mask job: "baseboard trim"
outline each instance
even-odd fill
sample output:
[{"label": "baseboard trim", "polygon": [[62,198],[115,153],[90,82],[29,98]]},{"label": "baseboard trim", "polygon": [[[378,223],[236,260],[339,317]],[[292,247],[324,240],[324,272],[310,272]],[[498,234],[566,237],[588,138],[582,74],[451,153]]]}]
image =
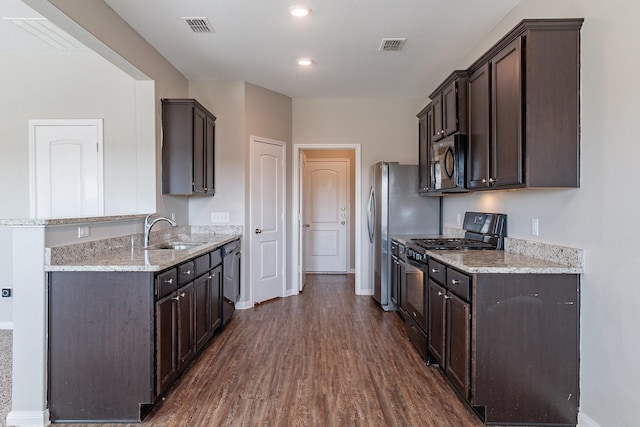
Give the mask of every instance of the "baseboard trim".
[{"label": "baseboard trim", "polygon": [[373,290],[367,289],[361,289],[356,292],[356,295],[365,296],[373,296],[374,294]]},{"label": "baseboard trim", "polygon": [[235,304],[235,308],[239,310],[243,310],[253,308],[254,306],[254,304],[250,302],[240,301]]},{"label": "baseboard trim", "polygon": [[0,330],[13,330],[13,322],[0,322]]},{"label": "baseboard trim", "polygon": [[49,410],[47,409],[43,411],[10,411],[6,418],[6,426],[24,426],[45,427],[51,425]]},{"label": "baseboard trim", "polygon": [[600,425],[588,416],[581,412],[579,412],[578,417],[578,426],[581,427],[600,427]]}]

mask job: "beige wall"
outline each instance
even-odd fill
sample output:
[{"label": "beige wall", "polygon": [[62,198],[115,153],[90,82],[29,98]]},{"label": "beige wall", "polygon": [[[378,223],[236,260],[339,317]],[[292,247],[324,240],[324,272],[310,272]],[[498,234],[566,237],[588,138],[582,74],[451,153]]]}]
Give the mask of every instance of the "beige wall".
[{"label": "beige wall", "polygon": [[[249,140],[251,136],[279,141],[286,143],[286,188],[285,192],[286,202],[286,227],[285,231],[287,240],[285,257],[286,293],[293,293],[290,275],[292,254],[292,227],[294,222],[291,217],[292,199],[292,99],[284,95],[247,83],[245,87],[246,116],[245,129],[245,165],[250,164]],[[243,286],[242,298],[247,303],[253,303],[245,300],[248,298],[249,274],[250,250],[243,250],[245,280]],[[245,208],[245,230],[249,230],[250,222],[250,210]],[[250,206],[250,187],[245,185],[245,206]],[[250,169],[245,166],[245,182],[250,183]],[[249,240],[244,240],[246,245]]]},{"label": "beige wall", "polygon": [[348,270],[353,270],[355,267],[355,204],[356,194],[355,179],[356,173],[355,150],[303,150],[303,153],[309,158],[345,158],[349,159],[350,170],[349,183],[349,236],[349,257],[347,266]]},{"label": "beige wall", "polygon": [[364,98],[360,99],[293,99],[293,144],[336,144],[336,150],[342,144],[361,144],[361,177],[362,192],[358,195],[362,209],[360,221],[361,249],[361,258],[363,262],[360,293],[372,293],[373,290],[369,276],[369,245],[366,218],[366,210],[368,193],[371,182],[371,166],[380,161],[395,161],[405,164],[417,164],[418,151],[417,144],[417,120],[416,115],[427,103],[425,98]]},{"label": "beige wall", "polygon": [[[636,54],[640,40],[636,19],[640,16],[640,3],[622,0],[603,1],[597,0],[566,1],[544,0],[525,0],[497,26],[459,66],[467,66],[524,17],[585,17],[582,34],[581,188],[572,190],[528,190],[512,192],[494,192],[444,199],[444,223],[450,225],[455,224],[456,213],[474,209],[493,210],[507,213],[509,236],[581,248],[585,250],[586,270],[581,283],[581,318],[580,425],[584,427],[601,426],[630,426],[638,424],[638,400],[636,390],[640,389],[640,370],[637,365],[640,352],[640,322],[634,303],[640,300],[640,288],[636,285],[637,243],[640,238],[640,199],[633,184],[636,180],[640,150],[636,128],[640,82],[631,77],[624,77],[624,70],[637,70],[640,66],[640,56]],[[531,218],[539,218],[540,236],[531,236]]]}]

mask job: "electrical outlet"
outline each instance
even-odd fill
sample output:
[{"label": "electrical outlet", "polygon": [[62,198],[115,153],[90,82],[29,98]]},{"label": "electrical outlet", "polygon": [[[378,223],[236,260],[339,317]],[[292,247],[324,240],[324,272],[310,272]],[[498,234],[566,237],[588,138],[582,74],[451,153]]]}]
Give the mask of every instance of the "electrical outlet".
[{"label": "electrical outlet", "polygon": [[2,298],[11,298],[12,292],[11,288],[2,288],[1,293]]},{"label": "electrical outlet", "polygon": [[89,226],[78,226],[78,238],[84,238],[89,236]]},{"label": "electrical outlet", "polygon": [[212,212],[211,215],[211,222],[214,223],[228,223],[229,221],[229,212]]},{"label": "electrical outlet", "polygon": [[539,222],[538,218],[533,218],[531,222],[531,234],[535,236],[539,236]]}]

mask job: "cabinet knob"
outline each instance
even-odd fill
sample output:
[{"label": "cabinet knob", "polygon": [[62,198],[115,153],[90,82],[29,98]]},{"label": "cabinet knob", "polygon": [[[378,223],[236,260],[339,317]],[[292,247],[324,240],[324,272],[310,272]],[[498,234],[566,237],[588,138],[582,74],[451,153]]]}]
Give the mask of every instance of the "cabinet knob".
[{"label": "cabinet knob", "polygon": [[452,285],[457,285],[461,283],[460,280],[454,279],[451,280]]},{"label": "cabinet knob", "polygon": [[192,271],[191,270],[187,270],[182,273],[185,275],[186,275],[190,276],[192,273]]},{"label": "cabinet knob", "polygon": [[439,273],[440,271],[439,269],[433,268],[432,268],[431,272],[434,273]]},{"label": "cabinet knob", "polygon": [[450,295],[444,295],[445,300],[448,299],[452,298],[451,297]]},{"label": "cabinet knob", "polygon": [[165,279],[164,283],[169,284],[173,284],[173,279],[171,278],[166,280]]},{"label": "cabinet knob", "polygon": [[487,181],[487,180],[483,178],[482,181],[482,183],[486,183]]},{"label": "cabinet knob", "polygon": [[208,279],[212,279],[215,275],[210,275],[206,278]]},{"label": "cabinet knob", "polygon": [[440,296],[444,295],[442,291],[438,291],[438,296]]},{"label": "cabinet knob", "polygon": [[185,297],[186,294],[183,292],[181,294],[180,292],[180,297]]},{"label": "cabinet knob", "polygon": [[489,178],[489,182],[491,183],[498,182],[498,181],[497,179]]}]

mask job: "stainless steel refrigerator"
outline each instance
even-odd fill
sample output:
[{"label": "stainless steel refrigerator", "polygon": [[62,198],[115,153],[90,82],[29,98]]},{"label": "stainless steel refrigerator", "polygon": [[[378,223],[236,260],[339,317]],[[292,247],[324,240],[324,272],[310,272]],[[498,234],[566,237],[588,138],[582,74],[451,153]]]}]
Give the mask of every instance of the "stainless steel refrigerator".
[{"label": "stainless steel refrigerator", "polygon": [[440,228],[440,197],[427,197],[419,195],[418,165],[403,165],[391,162],[381,162],[373,165],[372,177],[373,181],[370,191],[367,215],[369,238],[372,245],[371,252],[371,263],[374,294],[373,298],[386,311],[393,311],[398,309],[390,297],[391,267],[391,235],[438,235]]}]

